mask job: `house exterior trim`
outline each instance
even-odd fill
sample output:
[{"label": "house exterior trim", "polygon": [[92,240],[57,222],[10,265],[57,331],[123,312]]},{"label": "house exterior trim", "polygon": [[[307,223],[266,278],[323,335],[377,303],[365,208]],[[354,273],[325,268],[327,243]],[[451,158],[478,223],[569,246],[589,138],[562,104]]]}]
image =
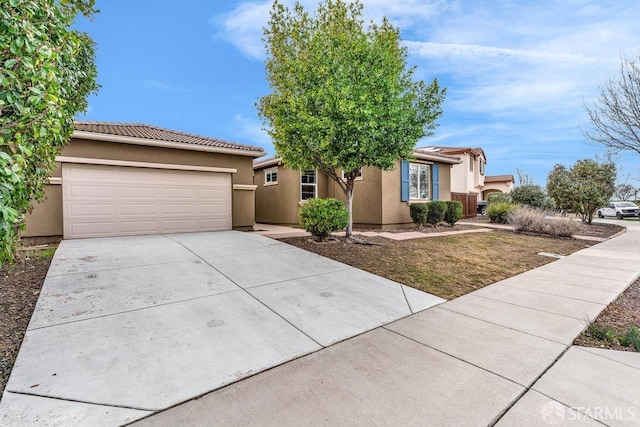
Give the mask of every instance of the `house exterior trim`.
[{"label": "house exterior trim", "polygon": [[55,160],[61,163],[91,164],[98,165],[122,166],[131,167],[177,170],[196,171],[208,172],[231,173],[237,173],[237,169],[233,168],[226,168],[185,165],[158,163],[153,163],[104,159],[84,158],[61,156],[57,156]]},{"label": "house exterior trim", "polygon": [[74,138],[92,140],[112,142],[137,145],[151,146],[165,148],[170,148],[183,150],[200,151],[247,156],[257,158],[265,155],[265,151],[257,151],[201,145],[164,141],[134,137],[132,137],[76,130],[72,133]]}]

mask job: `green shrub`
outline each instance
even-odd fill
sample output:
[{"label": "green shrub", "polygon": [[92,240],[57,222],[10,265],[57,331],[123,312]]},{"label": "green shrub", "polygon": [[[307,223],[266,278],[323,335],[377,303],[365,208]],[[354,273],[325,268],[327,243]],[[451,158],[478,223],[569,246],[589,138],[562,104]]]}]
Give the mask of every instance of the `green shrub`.
[{"label": "green shrub", "polygon": [[497,203],[511,203],[511,198],[510,194],[506,193],[498,192],[493,192],[488,195],[487,200],[488,204]]},{"label": "green shrub", "polygon": [[640,351],[640,330],[636,327],[632,325],[627,331],[624,337],[620,338],[620,344],[625,347],[632,346],[638,351]]},{"label": "green shrub", "polygon": [[512,202],[518,204],[529,206],[545,210],[550,210],[555,209],[556,203],[554,199],[546,195],[544,190],[541,186],[533,184],[528,184],[519,186],[513,189],[510,194]]},{"label": "green shrub", "polygon": [[489,217],[491,222],[494,223],[507,224],[509,214],[514,211],[516,207],[514,204],[501,202],[499,203],[494,203],[489,205],[487,210],[487,214]]},{"label": "green shrub", "polygon": [[612,329],[606,328],[595,323],[591,323],[587,329],[589,334],[596,339],[603,341],[611,341],[615,340],[615,333]]},{"label": "green shrub", "polygon": [[326,199],[314,198],[306,201],[301,207],[299,211],[300,224],[302,228],[309,232],[319,241],[326,241],[332,232],[338,231],[345,228],[348,224],[349,216],[348,212],[343,202],[339,200],[331,198]]},{"label": "green shrub", "polygon": [[418,225],[420,229],[427,223],[428,205],[425,203],[414,203],[409,205],[410,209],[410,215],[413,222]]},{"label": "green shrub", "polygon": [[427,216],[427,223],[431,224],[435,228],[437,228],[438,223],[444,221],[446,211],[447,207],[446,203],[442,201],[433,201],[427,203],[428,207]]},{"label": "green shrub", "polygon": [[448,223],[448,224],[452,226],[458,221],[462,218],[463,210],[463,204],[459,201],[446,201],[446,211],[444,217],[444,221]]}]

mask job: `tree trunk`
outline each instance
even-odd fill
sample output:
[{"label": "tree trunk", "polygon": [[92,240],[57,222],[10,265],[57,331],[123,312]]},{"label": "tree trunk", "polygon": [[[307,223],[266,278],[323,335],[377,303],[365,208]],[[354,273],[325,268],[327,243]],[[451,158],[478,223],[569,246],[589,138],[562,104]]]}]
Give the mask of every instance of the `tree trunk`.
[{"label": "tree trunk", "polygon": [[353,229],[353,192],[353,188],[351,185],[351,188],[347,188],[344,193],[345,193],[347,210],[348,210],[349,219],[346,230],[346,237],[351,237]]}]

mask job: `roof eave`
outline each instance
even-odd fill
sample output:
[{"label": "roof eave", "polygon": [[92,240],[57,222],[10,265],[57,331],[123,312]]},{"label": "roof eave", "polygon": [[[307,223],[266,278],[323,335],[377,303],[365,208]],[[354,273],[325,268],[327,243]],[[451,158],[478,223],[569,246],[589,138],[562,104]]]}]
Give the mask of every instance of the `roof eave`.
[{"label": "roof eave", "polygon": [[219,147],[175,142],[165,141],[135,137],[124,136],[95,132],[75,130],[72,136],[73,138],[122,143],[135,145],[152,146],[156,147],[208,152],[246,156],[257,158],[266,155],[265,151],[247,150],[233,148]]},{"label": "roof eave", "polygon": [[427,153],[414,152],[414,157],[418,159],[425,160],[433,161],[450,164],[458,164],[463,163],[461,159],[457,157],[452,157],[448,156],[427,154]]},{"label": "roof eave", "polygon": [[273,158],[271,159],[266,159],[253,164],[253,169],[256,170],[276,165],[280,165],[283,161],[279,158]]}]

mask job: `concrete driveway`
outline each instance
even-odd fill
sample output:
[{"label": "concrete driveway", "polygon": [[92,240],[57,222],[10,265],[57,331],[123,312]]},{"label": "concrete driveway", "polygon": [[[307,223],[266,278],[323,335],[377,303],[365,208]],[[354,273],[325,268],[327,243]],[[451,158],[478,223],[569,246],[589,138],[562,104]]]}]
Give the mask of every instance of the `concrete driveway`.
[{"label": "concrete driveway", "polygon": [[130,422],[286,362],[438,304],[445,300],[256,234],[236,232],[219,232],[63,241],[54,258],[0,406],[0,425],[43,423],[52,424],[115,425]]}]

